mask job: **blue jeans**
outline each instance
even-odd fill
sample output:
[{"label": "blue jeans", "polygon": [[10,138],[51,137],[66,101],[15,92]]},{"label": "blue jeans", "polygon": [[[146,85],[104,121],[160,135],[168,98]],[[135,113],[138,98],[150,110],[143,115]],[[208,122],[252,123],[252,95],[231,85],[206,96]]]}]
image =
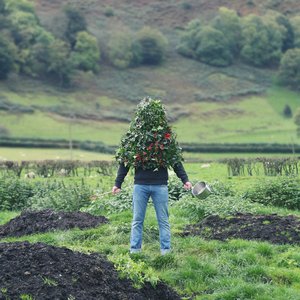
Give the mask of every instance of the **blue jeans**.
[{"label": "blue jeans", "polygon": [[135,184],[133,191],[133,217],[131,230],[130,249],[131,253],[140,252],[142,244],[142,239],[143,225],[147,207],[148,201],[150,197],[152,198],[156,213],[156,215],[159,227],[159,232],[161,253],[164,254],[170,251],[170,241],[171,237],[169,221],[168,204],[168,189],[167,185],[141,185]]}]

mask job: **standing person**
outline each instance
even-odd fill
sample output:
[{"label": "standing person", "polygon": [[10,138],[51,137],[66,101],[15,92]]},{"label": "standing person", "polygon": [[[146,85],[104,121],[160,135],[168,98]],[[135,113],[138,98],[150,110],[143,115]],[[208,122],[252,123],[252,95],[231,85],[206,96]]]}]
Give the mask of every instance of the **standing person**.
[{"label": "standing person", "polygon": [[120,192],[122,184],[130,168],[133,167],[135,171],[134,179],[133,198],[133,216],[131,228],[130,249],[130,253],[136,253],[141,251],[143,226],[148,201],[150,197],[152,198],[159,227],[160,249],[162,255],[170,252],[171,246],[171,237],[169,221],[168,204],[168,168],[172,168],[176,174],[181,180],[185,189],[191,189],[192,185],[189,180],[182,163],[183,160],[181,150],[176,140],[176,136],[169,125],[167,119],[165,109],[160,100],[154,100],[150,98],[144,98],[137,107],[135,115],[131,122],[130,127],[126,135],[122,138],[120,146],[116,154],[116,158],[119,163],[119,167],[114,187],[112,189],[113,194]]}]

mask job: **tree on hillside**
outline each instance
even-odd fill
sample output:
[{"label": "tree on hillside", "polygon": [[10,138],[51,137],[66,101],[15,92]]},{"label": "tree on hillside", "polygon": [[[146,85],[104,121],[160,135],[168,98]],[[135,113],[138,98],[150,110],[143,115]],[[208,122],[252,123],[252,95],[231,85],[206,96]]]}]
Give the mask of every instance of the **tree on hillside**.
[{"label": "tree on hillside", "polygon": [[282,41],[282,35],[278,24],[272,20],[265,20],[261,17],[254,15],[250,15],[242,19],[242,43],[241,56],[246,62],[260,67],[273,65],[278,63],[281,57]]},{"label": "tree on hillside", "polygon": [[77,33],[83,31],[87,31],[87,24],[84,16],[77,8],[69,6],[68,5],[65,9],[65,13],[68,19],[66,33],[65,31],[65,35],[67,39],[70,43],[72,49],[75,46]]},{"label": "tree on hillside", "polygon": [[11,41],[6,37],[2,34],[0,36],[0,80],[5,79],[6,79],[11,70],[14,68],[14,62],[16,58],[16,55],[17,49],[13,42]]},{"label": "tree on hillside", "polygon": [[296,111],[294,118],[294,122],[297,126],[297,135],[300,136],[300,106]]},{"label": "tree on hillside", "polygon": [[291,49],[286,52],[283,56],[280,63],[278,78],[281,83],[292,87],[296,89],[300,90],[300,48],[294,48],[296,49]]},{"label": "tree on hillside", "polygon": [[134,37],[131,32],[127,30],[122,30],[124,31],[119,31],[114,34],[110,39],[108,45],[108,56],[111,63],[116,67],[122,69],[126,68],[132,65],[138,65],[141,60],[140,54],[141,56],[141,48],[139,43],[134,44]]},{"label": "tree on hillside", "polygon": [[97,40],[94,36],[91,35],[87,32],[83,31],[77,33],[76,40],[71,56],[71,61],[74,67],[81,70],[86,71],[91,71],[95,72],[98,71],[98,65],[100,58],[100,51]]},{"label": "tree on hillside", "polygon": [[292,111],[291,107],[287,104],[286,104],[283,110],[283,113],[284,117],[289,118],[291,118],[293,114],[292,115]]},{"label": "tree on hillside", "polygon": [[21,11],[33,14],[35,14],[35,12],[34,3],[31,2],[27,0],[4,0],[4,2],[5,12],[9,14],[16,11]]},{"label": "tree on hillside", "polygon": [[164,58],[168,42],[166,38],[159,30],[148,27],[143,27],[137,34],[135,42],[136,46],[138,46],[140,51],[141,63],[144,64],[148,64],[152,65],[161,63]]},{"label": "tree on hillside", "polygon": [[180,42],[176,49],[181,55],[191,58],[196,58],[196,56],[195,52],[199,45],[199,40],[198,35],[201,30],[203,26],[199,19],[195,19],[191,21],[190,21],[187,26],[182,35],[181,34]]},{"label": "tree on hillside", "polygon": [[298,48],[300,48],[300,17],[298,14],[298,16],[291,18],[291,24],[293,29],[294,35],[294,46]]},{"label": "tree on hillside", "polygon": [[[204,27],[199,20],[195,19],[190,22],[187,27],[185,31],[181,37],[180,43],[177,48],[177,51],[181,54],[188,57],[193,58],[205,63],[216,66],[227,66],[231,64],[233,60],[233,56],[231,50],[231,46],[227,37],[223,32],[211,26],[205,25]],[[221,18],[219,19],[215,19],[213,23],[217,26],[221,26],[221,24],[224,20]]]},{"label": "tree on hillside", "polygon": [[282,37],[282,52],[284,52],[288,50],[289,49],[294,47],[294,31],[292,26],[288,18],[284,15],[276,11],[268,11],[266,15],[263,16],[264,21],[269,21],[274,22],[279,26],[278,29],[280,30]]},{"label": "tree on hillside", "polygon": [[5,1],[4,0],[0,0],[0,14],[4,14],[5,12]]},{"label": "tree on hillside", "polygon": [[50,61],[50,56],[49,52],[51,48],[52,43],[54,43],[55,39],[55,38],[51,33],[46,31],[47,30],[40,30],[40,34],[36,37],[35,42],[31,47],[30,49],[31,61],[32,62],[31,67],[33,74],[43,74],[47,73],[48,67],[51,62]]},{"label": "tree on hillside", "polygon": [[7,17],[10,23],[9,31],[15,43],[18,48],[17,62],[19,71],[26,74],[31,76],[35,75],[34,67],[36,59],[32,50],[34,46],[37,42],[38,37],[45,31],[39,24],[39,21],[36,15],[30,12],[20,10],[16,10],[11,12]]},{"label": "tree on hillside", "polygon": [[288,18],[285,16],[281,14],[276,18],[276,22],[280,25],[285,29],[285,32],[283,33],[282,50],[284,52],[294,47],[294,31],[292,26]]},{"label": "tree on hillside", "polygon": [[196,54],[196,58],[201,61],[208,64],[216,66],[227,66],[232,63],[233,57],[230,51],[230,47],[228,41],[222,32],[213,28],[209,26],[206,26],[199,32],[198,36],[199,44],[195,52]]},{"label": "tree on hillside", "polygon": [[62,41],[57,39],[49,46],[49,59],[50,63],[47,70],[48,74],[54,78],[54,80],[58,81],[61,87],[70,85],[72,75],[73,75],[75,70],[73,65],[70,59],[70,47],[66,43]]},{"label": "tree on hillside", "polygon": [[211,25],[216,29],[222,32],[224,36],[228,41],[228,44],[231,52],[234,56],[238,55],[240,51],[241,35],[241,29],[240,18],[237,14],[236,11],[223,7],[221,7],[217,16],[212,20]]}]

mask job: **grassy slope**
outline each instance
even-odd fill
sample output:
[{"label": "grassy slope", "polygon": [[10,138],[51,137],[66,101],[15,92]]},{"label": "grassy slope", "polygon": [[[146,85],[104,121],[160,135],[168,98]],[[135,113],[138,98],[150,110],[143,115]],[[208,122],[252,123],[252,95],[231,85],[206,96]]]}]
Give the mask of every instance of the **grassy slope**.
[{"label": "grassy slope", "polygon": [[[214,142],[219,143],[246,142],[262,142],[297,143],[296,127],[292,119],[283,118],[282,111],[285,104],[289,104],[293,110],[298,106],[299,99],[297,94],[280,88],[274,87],[266,94],[259,96],[250,96],[243,99],[217,103],[213,102],[192,102],[178,108],[188,115],[177,120],[173,125],[180,142],[190,142],[203,143]],[[117,145],[122,135],[128,127],[128,122],[123,122],[107,120],[79,120],[75,118],[65,118],[52,113],[37,110],[32,114],[9,114],[5,112],[0,112],[2,125],[9,129],[11,136],[18,137],[25,137],[60,138],[69,139],[70,135],[76,140],[89,140],[102,141],[107,144]],[[36,97],[41,100],[38,105],[51,105],[59,102],[63,94],[51,97],[51,103],[48,95],[42,93]],[[19,103],[21,98],[18,93],[2,90],[2,94],[13,103]],[[74,106],[79,105],[78,101],[68,94],[68,106]],[[30,105],[30,97],[23,99],[23,105]],[[165,105],[172,111],[173,105]],[[119,107],[126,104],[118,103]]]},{"label": "grassy slope", "polygon": [[[299,95],[281,88],[272,87],[273,71],[254,68],[239,64],[226,68],[215,68],[181,57],[174,50],[179,40],[180,30],[190,20],[197,17],[204,19],[211,18],[221,5],[236,9],[243,15],[253,12],[262,13],[267,5],[254,0],[255,5],[249,5],[248,1],[220,1],[190,0],[191,9],[187,9],[184,1],[175,0],[163,1],[131,1],[130,3],[107,0],[103,1],[98,0],[90,1],[76,0],[71,3],[81,9],[88,21],[89,30],[95,34],[104,50],[110,36],[126,27],[135,32],[145,25],[160,29],[169,38],[169,48],[165,62],[159,67],[142,67],[121,71],[102,64],[99,74],[95,77],[85,76],[77,78],[76,85],[73,89],[63,91],[39,81],[15,77],[0,83],[0,98],[15,104],[34,107],[35,114],[16,114],[0,111],[0,125],[8,129],[11,136],[18,137],[64,138],[68,139],[71,133],[72,139],[102,141],[107,144],[116,145],[128,127],[128,121],[137,102],[146,95],[162,98],[172,116],[184,113],[174,124],[180,142],[268,142],[291,143],[297,142],[293,120],[283,118],[281,113],[285,104],[289,104],[294,111],[299,105]],[[62,10],[67,1],[43,1],[36,1],[37,11],[43,25],[58,34],[64,31],[65,25]],[[296,14],[300,6],[296,1],[288,0],[275,7],[283,12],[290,8]],[[111,18],[104,15],[106,7],[112,7],[114,14]],[[207,102],[212,96],[229,99],[225,101]],[[78,113],[85,114],[85,119],[71,116]],[[67,117],[60,117],[57,112],[65,111]],[[250,95],[260,91],[267,91],[257,96]],[[203,101],[197,101],[200,97]]]}]

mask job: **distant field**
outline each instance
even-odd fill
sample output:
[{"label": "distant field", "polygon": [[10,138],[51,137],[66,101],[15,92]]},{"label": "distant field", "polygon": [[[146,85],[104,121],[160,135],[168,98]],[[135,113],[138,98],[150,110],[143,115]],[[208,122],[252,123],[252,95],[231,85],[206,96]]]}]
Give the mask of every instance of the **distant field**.
[{"label": "distant field", "polygon": [[71,160],[69,159],[78,160],[113,160],[113,156],[111,155],[99,153],[85,151],[73,150],[71,151],[67,149],[39,149],[17,148],[8,148],[2,147],[0,150],[0,160],[12,160],[16,161],[27,160],[46,160],[44,159],[53,160],[59,160],[57,159],[66,160]]},{"label": "distant field", "polygon": [[[174,130],[177,134],[179,142],[192,143],[273,143],[298,144],[300,140],[296,135],[296,127],[292,118],[285,118],[282,113],[286,103],[290,106],[293,112],[300,106],[299,94],[279,87],[272,87],[266,94],[258,96],[251,96],[236,100],[212,102],[193,102],[184,104],[165,103],[168,113],[185,114],[173,123]],[[98,120],[71,118],[66,118],[47,110],[51,107],[51,110],[60,110],[55,106],[60,103],[62,109],[67,110],[75,107],[77,111],[93,112],[96,104],[100,107],[99,114],[113,114],[118,115],[120,111],[124,110],[128,116],[133,113],[135,106],[129,105],[127,101],[122,102],[105,97],[93,98],[87,101],[83,101],[81,93],[72,92],[68,94],[56,92],[39,92],[35,101],[35,94],[26,95],[23,100],[17,93],[6,90],[3,95],[12,103],[21,104],[26,107],[39,102],[40,108],[36,109],[34,113],[8,113],[4,111],[0,111],[1,125],[7,129],[11,137],[27,137],[51,139],[64,139],[100,141],[108,145],[117,145],[129,126],[129,121],[120,122],[113,119]]]},{"label": "distant field", "polygon": [[[55,160],[59,159],[64,160],[105,160],[109,161],[114,160],[114,155],[93,152],[77,150],[61,149],[47,149],[43,148],[39,149],[23,148],[14,148],[0,147],[0,160],[12,160],[16,161],[29,160]],[[293,154],[287,154],[245,153],[192,153],[184,152],[183,154],[186,163],[191,162],[198,162],[215,161],[227,158],[246,158],[269,157],[293,157]]]}]

